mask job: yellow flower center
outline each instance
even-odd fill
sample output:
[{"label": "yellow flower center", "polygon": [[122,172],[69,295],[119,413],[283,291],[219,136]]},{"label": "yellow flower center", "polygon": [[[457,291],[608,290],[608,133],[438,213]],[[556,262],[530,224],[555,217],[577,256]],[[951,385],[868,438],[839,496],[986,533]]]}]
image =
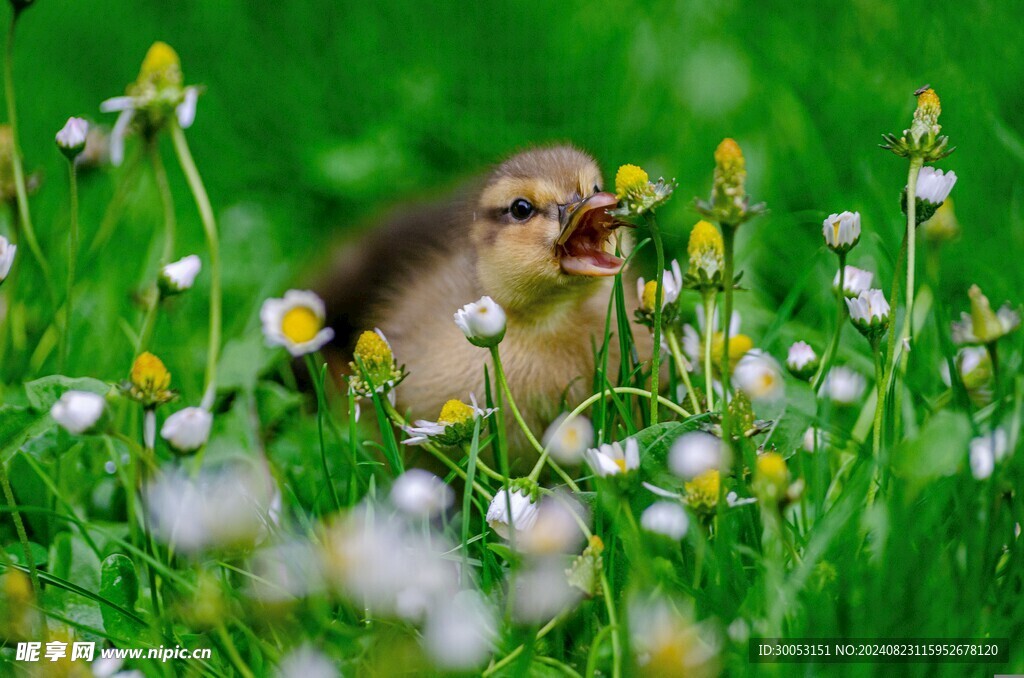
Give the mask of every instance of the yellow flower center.
[{"label": "yellow flower center", "polygon": [[936,117],[941,113],[941,104],[940,99],[937,94],[931,87],[921,92],[917,97],[917,103],[919,108]]},{"label": "yellow flower center", "polygon": [[782,456],[777,453],[769,452],[758,456],[756,464],[756,471],[758,475],[768,482],[777,486],[783,486],[786,482],[788,473],[786,463]]},{"label": "yellow flower center", "polygon": [[654,312],[656,305],[657,280],[652,280],[645,283],[641,300],[642,310],[650,312]]},{"label": "yellow flower center", "polygon": [[617,458],[612,460],[620,470],[624,474],[627,470],[627,464],[625,458]]},{"label": "yellow flower center", "polygon": [[589,540],[589,548],[593,550],[596,555],[600,555],[604,549],[604,545],[603,541],[600,537],[596,535],[592,535]]},{"label": "yellow flower center", "polygon": [[446,402],[442,408],[438,418],[438,424],[461,424],[467,422],[474,416],[475,412],[472,407],[458,400],[453,399]]},{"label": "yellow flower center", "polygon": [[718,146],[714,153],[714,157],[716,164],[723,172],[728,173],[745,170],[745,158],[739,145],[733,138],[725,138]]},{"label": "yellow flower center", "polygon": [[720,490],[720,472],[716,469],[711,469],[699,475],[684,485],[688,503],[696,509],[710,510],[716,507]]},{"label": "yellow flower center", "polygon": [[133,385],[142,391],[152,393],[166,390],[170,386],[171,376],[164,364],[160,359],[151,353],[145,352],[137,357],[131,369],[130,378]]},{"label": "yellow flower center", "polygon": [[281,319],[281,331],[288,340],[298,345],[312,340],[322,328],[320,319],[310,307],[298,306],[288,310]]},{"label": "yellow flower center", "polygon": [[[753,341],[748,335],[741,334],[730,337],[729,344],[729,366],[730,372],[738,360],[749,351],[753,348]],[[712,344],[711,349],[713,365],[720,366],[723,358],[724,344],[724,336],[723,332],[719,331],[712,336]]]},{"label": "yellow flower center", "polygon": [[380,335],[373,331],[364,331],[360,336],[356,344],[354,355],[367,366],[375,364],[390,364],[393,359],[392,353],[390,348],[386,342]]},{"label": "yellow flower center", "polygon": [[148,50],[141,66],[138,80],[140,84],[148,82],[158,86],[171,85],[181,86],[182,79],[179,56],[173,48],[161,41],[156,41]]},{"label": "yellow flower center", "polygon": [[635,165],[629,164],[620,166],[617,172],[615,180],[616,190],[616,197],[620,200],[632,193],[645,189],[649,181],[649,176],[643,169]]},{"label": "yellow flower center", "polygon": [[[715,272],[723,267],[724,245],[721,234],[715,226],[707,221],[701,220],[693,227],[688,244],[688,251],[691,273],[695,274],[699,268],[712,266],[707,257],[710,253],[717,265]],[[708,275],[713,275],[715,271],[711,271]]]}]

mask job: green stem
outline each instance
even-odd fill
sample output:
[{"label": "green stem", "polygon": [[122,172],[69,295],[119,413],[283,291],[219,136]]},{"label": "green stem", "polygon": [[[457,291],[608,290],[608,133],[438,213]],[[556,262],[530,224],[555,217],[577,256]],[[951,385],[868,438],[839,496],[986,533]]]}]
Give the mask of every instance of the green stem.
[{"label": "green stem", "polygon": [[244,678],[253,678],[253,674],[249,669],[241,657],[235,645],[223,623],[217,627],[217,634],[222,643],[231,662],[239,673]]},{"label": "green stem", "polygon": [[154,136],[147,145],[155,180],[161,200],[161,204],[163,211],[165,230],[165,237],[160,262],[161,266],[170,263],[173,256],[176,230],[176,219],[173,198],[165,167],[160,154],[157,137]]},{"label": "green stem", "polygon": [[602,569],[601,578],[601,584],[607,611],[609,618],[609,624],[614,630],[611,636],[612,640],[613,658],[613,678],[620,678],[622,674],[622,644],[620,636],[621,629],[618,629],[618,624],[613,592],[609,585],[607,574]]},{"label": "green stem", "polygon": [[327,458],[324,431],[324,418],[328,409],[324,389],[324,377],[327,367],[325,363],[322,370],[317,369],[313,355],[307,353],[305,357],[310,376],[313,381],[317,399],[317,420],[321,462],[325,482],[328,487],[336,511],[341,511],[341,503],[332,479]]},{"label": "green stem", "polygon": [[715,294],[711,291],[706,290],[703,294],[703,304],[705,323],[705,330],[703,334],[704,344],[704,360],[705,382],[707,406],[707,411],[714,411],[714,396],[712,362],[712,333],[710,330],[710,324],[715,312]]},{"label": "green stem", "polygon": [[43,254],[35,234],[28,203],[26,186],[18,134],[13,71],[13,49],[16,23],[21,11],[15,9],[10,20],[5,53],[4,75],[8,122],[11,128],[12,148],[12,164],[20,222],[23,228],[25,239],[44,276],[44,281],[53,300],[57,299],[48,263]]},{"label": "green stem", "polygon": [[146,309],[142,324],[138,335],[136,347],[136,357],[146,349],[149,343],[155,323],[157,312],[159,307],[160,293],[156,287],[151,287],[147,295]]},{"label": "green stem", "polygon": [[885,390],[884,375],[884,370],[882,365],[880,347],[877,339],[872,342],[872,351],[874,359],[876,386],[876,407],[874,417],[873,454],[876,460],[879,458],[881,450],[881,436],[883,420],[885,399],[884,394]]},{"label": "green stem", "polygon": [[845,301],[845,282],[846,252],[838,253],[839,263],[839,284],[836,292],[837,300],[837,318],[835,330],[831,341],[823,357],[817,372],[812,381],[812,389],[816,394],[829,370],[837,352],[847,312]]},{"label": "green stem", "polygon": [[[724,249],[723,283],[724,287],[724,305],[722,322],[723,342],[723,353],[721,363],[721,375],[723,391],[723,398],[721,422],[722,428],[722,441],[731,448],[732,444],[728,400],[728,395],[730,391],[730,330],[733,307],[735,228],[732,224],[721,223]],[[711,333],[713,325],[713,318],[705,318],[706,332]]]},{"label": "green stem", "polygon": [[211,406],[216,393],[216,371],[221,340],[222,300],[221,265],[216,220],[207,193],[190,151],[183,131],[177,123],[172,121],[171,125],[172,137],[181,167],[185,174],[199,211],[207,241],[210,257],[211,279],[210,308],[210,329],[203,401],[204,408]]},{"label": "green stem", "polygon": [[[493,346],[490,350],[497,380],[514,417],[530,443],[540,456],[535,470],[546,461],[552,468],[574,492],[578,492],[579,488],[570,476],[553,460],[547,454],[547,450],[536,438],[522,416],[509,387],[500,357],[498,346]],[[507,449],[499,450],[502,461],[502,473],[507,475],[508,471]],[[536,480],[532,472],[531,479]]]},{"label": "green stem", "polygon": [[693,388],[689,375],[688,366],[680,348],[675,332],[670,328],[666,328],[665,332],[665,336],[679,373],[687,390],[691,405],[695,412],[700,410],[700,406]]},{"label": "green stem", "polygon": [[69,160],[69,174],[71,213],[69,239],[68,268],[66,294],[65,323],[62,339],[61,364],[66,367],[72,341],[73,309],[73,291],[75,278],[78,249],[79,231],[79,206],[77,182],[77,172],[74,160]]},{"label": "green stem", "polygon": [[[916,250],[916,189],[917,181],[923,162],[919,157],[912,157],[908,173],[907,190],[907,237],[908,241],[907,260],[907,282],[906,293],[907,299],[906,312],[901,340],[911,337],[915,296]],[[901,360],[907,360],[906,351]]]},{"label": "green stem", "polygon": [[660,362],[664,284],[663,283],[665,260],[663,244],[657,224],[656,216],[652,213],[645,214],[645,220],[650,230],[656,253],[656,285],[654,311],[653,344],[651,363],[651,408],[650,421],[652,425],[658,423],[658,396],[660,392],[659,384],[660,378]]},{"label": "green stem", "polygon": [[[24,554],[32,585],[37,597],[41,605],[42,590],[37,569],[28,539],[24,523],[16,501],[7,471],[5,463],[0,462],[0,484],[3,490],[5,500],[9,506],[20,544]],[[41,617],[44,628],[44,638],[46,634],[45,616]]]},{"label": "green stem", "polygon": [[[494,674],[506,666],[513,661],[526,649],[526,645],[522,644],[517,647],[502,659],[490,666],[482,672],[481,676],[485,678]],[[556,627],[561,621],[567,617],[566,613],[563,611],[551,619],[549,622],[539,629],[533,639],[534,642],[540,640]]]}]

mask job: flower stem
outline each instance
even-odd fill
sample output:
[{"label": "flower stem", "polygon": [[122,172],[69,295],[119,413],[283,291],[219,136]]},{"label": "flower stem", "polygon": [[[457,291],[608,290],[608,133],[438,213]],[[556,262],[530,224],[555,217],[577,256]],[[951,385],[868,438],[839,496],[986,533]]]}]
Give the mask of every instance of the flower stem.
[{"label": "flower stem", "polygon": [[208,409],[211,405],[216,394],[216,372],[221,339],[222,301],[221,265],[217,227],[213,211],[205,188],[190,151],[184,132],[176,122],[171,122],[171,128],[173,141],[179,162],[186,177],[198,208],[203,225],[209,251],[211,272],[210,315],[210,328],[203,402],[203,406]]},{"label": "flower stem", "polygon": [[704,361],[705,383],[707,406],[707,411],[714,411],[714,397],[712,363],[712,343],[711,320],[714,316],[715,310],[715,294],[711,291],[705,291],[703,294],[703,306],[705,322],[704,341]]},{"label": "flower stem", "polygon": [[666,328],[665,335],[671,353],[676,363],[677,369],[682,379],[687,390],[691,405],[695,411],[699,411],[700,407],[689,376],[688,366],[680,348],[676,335],[672,328]]},{"label": "flower stem", "polygon": [[823,357],[817,372],[812,381],[812,391],[816,393],[823,380],[828,373],[838,349],[847,311],[845,303],[845,281],[846,253],[842,252],[838,254],[839,262],[839,285],[836,293],[837,301],[837,316],[836,327],[831,341]]},{"label": "flower stem", "polygon": [[[42,590],[37,569],[28,539],[24,523],[16,501],[7,471],[5,463],[0,462],[0,481],[6,502],[10,508],[11,515],[15,526],[19,541],[26,559],[26,566],[28,570],[33,588],[38,599],[42,598]],[[44,636],[46,635],[46,615],[40,615],[43,624]]]},{"label": "flower stem", "polygon": [[327,459],[324,431],[324,418],[328,408],[324,391],[324,375],[326,371],[326,363],[322,370],[318,370],[313,355],[307,353],[305,357],[307,368],[314,385],[317,401],[317,421],[321,462],[325,482],[329,489],[334,506],[337,511],[341,511],[341,503],[332,479]]},{"label": "flower stem", "polygon": [[665,261],[664,249],[655,214],[648,212],[645,216],[645,220],[650,230],[652,239],[655,247],[657,267],[654,312],[653,343],[651,362],[651,389],[650,393],[651,403],[650,424],[658,424],[658,396],[660,392],[659,384],[660,378],[660,361],[664,286],[663,282]]},{"label": "flower stem", "polygon": [[79,228],[79,206],[77,182],[77,172],[74,160],[69,160],[69,183],[71,208],[71,215],[69,237],[68,266],[65,309],[64,317],[65,321],[64,331],[62,335],[62,349],[61,354],[62,372],[67,365],[72,339],[73,309],[73,293],[76,269],[76,263],[78,252]]},{"label": "flower stem", "polygon": [[877,461],[880,454],[881,442],[881,436],[885,401],[884,392],[885,392],[884,373],[879,343],[877,339],[871,341],[875,369],[876,389],[876,406],[874,418],[873,454]]},{"label": "flower stem", "polygon": [[4,76],[8,121],[11,129],[12,147],[12,167],[14,178],[19,216],[25,239],[44,276],[44,281],[52,299],[57,299],[48,262],[44,256],[37,240],[31,218],[28,202],[26,185],[18,136],[13,70],[13,49],[16,23],[21,11],[16,9],[12,15],[9,26],[5,53]]},{"label": "flower stem", "polygon": [[[907,301],[903,330],[900,340],[911,338],[915,295],[916,249],[916,186],[919,173],[923,163],[919,157],[911,157],[908,174],[907,189],[907,282],[906,293]],[[908,360],[906,352],[903,353],[902,361]]]},{"label": "flower stem", "polygon": [[[733,308],[735,228],[732,224],[721,223],[724,249],[723,282],[724,288],[723,331],[723,354],[721,364],[721,375],[723,391],[723,397],[721,423],[722,429],[722,438],[728,447],[732,447],[728,401],[730,387],[730,339],[731,319]],[[709,334],[713,326],[711,318],[706,318],[706,329]]]},{"label": "flower stem", "polygon": [[[530,443],[540,455],[537,465],[531,473],[531,479],[536,480],[535,473],[539,478],[539,468],[546,461],[553,469],[573,491],[579,491],[578,487],[569,475],[553,460],[548,457],[546,449],[536,438],[523,418],[516,404],[507,381],[497,346],[493,346],[490,350],[497,380],[514,417]],[[507,448],[501,452],[503,468],[502,473],[508,473]]]},{"label": "flower stem", "polygon": [[172,194],[165,167],[159,152],[157,138],[155,137],[148,141],[148,150],[155,180],[161,200],[161,204],[163,211],[165,232],[164,237],[164,243],[160,260],[160,266],[169,264],[173,256],[176,230],[176,219]]}]

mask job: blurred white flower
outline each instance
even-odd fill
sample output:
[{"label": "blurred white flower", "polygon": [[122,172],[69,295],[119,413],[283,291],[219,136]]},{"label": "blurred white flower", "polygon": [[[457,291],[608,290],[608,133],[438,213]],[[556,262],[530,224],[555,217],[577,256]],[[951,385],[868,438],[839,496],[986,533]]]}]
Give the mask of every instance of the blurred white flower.
[{"label": "blurred white flower", "polygon": [[690,615],[680,611],[677,605],[659,596],[658,599],[642,601],[635,599],[629,602],[628,613],[632,642],[639,671],[636,675],[653,676],[686,676],[690,678],[711,678],[718,675],[718,639],[708,628],[694,623]]},{"label": "blurred white flower", "polygon": [[240,465],[204,471],[194,478],[180,470],[171,470],[158,477],[147,486],[145,498],[151,514],[152,528],[156,537],[182,552],[193,553],[215,548],[247,548],[265,537],[276,522],[274,503],[280,499],[274,482],[265,470]]},{"label": "blurred white flower", "polygon": [[990,344],[1015,331],[1021,325],[1021,315],[1008,304],[1004,304],[997,312],[993,312],[989,301],[976,284],[968,290],[971,301],[971,313],[961,313],[961,320],[952,322],[952,334],[954,343],[971,345]]},{"label": "blurred white flower", "polygon": [[708,433],[697,431],[692,431],[681,436],[673,443],[669,453],[668,464],[669,468],[674,474],[687,480],[691,480],[712,469],[721,469],[725,466],[724,461],[724,448],[720,439]]},{"label": "blurred white flower", "polygon": [[359,507],[340,518],[328,528],[324,540],[324,563],[328,584],[347,596],[350,600],[373,610],[375,614],[394,615],[412,621],[422,621],[433,609],[458,591],[458,570],[454,562],[443,557],[451,547],[443,537],[412,528],[406,521],[382,515],[379,511]]},{"label": "blurred white flower", "polygon": [[516,536],[516,546],[524,552],[536,555],[547,555],[572,552],[578,549],[585,536],[579,524],[586,523],[587,515],[585,508],[569,495],[560,495],[544,497],[537,505],[536,518],[530,526],[521,530]]},{"label": "blurred white flower", "polygon": [[[695,374],[702,371],[704,356],[704,337],[706,331],[710,331],[713,335],[719,332],[719,313],[713,314],[710,329],[707,328],[707,324],[702,306],[698,304],[695,309],[697,327],[687,324],[683,326],[682,348]],[[741,323],[741,317],[737,311],[733,311],[729,322],[730,344],[740,335]],[[716,390],[720,390],[720,383],[715,381]],[[724,345],[724,335],[721,341]]]},{"label": "blurred white flower", "polygon": [[407,471],[394,480],[390,494],[391,502],[406,515],[428,518],[438,515],[451,506],[454,500],[454,492],[441,478],[425,470],[413,468]]},{"label": "blurred white flower", "polygon": [[482,347],[492,347],[500,343],[504,336],[506,328],[506,316],[504,310],[489,296],[484,296],[477,301],[467,304],[454,313],[454,322],[472,344]]},{"label": "blurred white flower", "polygon": [[324,301],[311,291],[288,290],[282,298],[267,299],[263,304],[260,313],[263,332],[269,346],[284,346],[292,356],[300,356],[317,351],[335,336],[333,329],[324,327],[325,311]]},{"label": "blurred white flower", "polygon": [[802,440],[802,446],[805,451],[813,453],[817,450],[820,451],[824,450],[829,441],[829,437],[827,433],[818,428],[812,426],[806,430]]},{"label": "blurred white flower", "polygon": [[13,263],[17,248],[17,246],[13,244],[4,236],[0,236],[0,285],[7,278]]},{"label": "blurred white flower", "polygon": [[[683,287],[683,278],[678,260],[673,260],[670,265],[670,269],[664,270],[662,274],[662,308],[677,300]],[[640,302],[640,308],[648,312],[653,312],[656,295],[656,281],[645,282],[644,277],[639,277],[636,284],[638,301]]]},{"label": "blurred white flower", "polygon": [[594,436],[593,424],[584,416],[577,416],[567,421],[568,413],[563,413],[546,429],[543,439],[544,447],[549,450],[550,456],[560,463],[570,465],[579,464],[583,459],[585,451],[593,444]]},{"label": "blurred white flower", "polygon": [[674,540],[678,540],[685,536],[689,526],[689,519],[683,507],[677,503],[668,501],[657,501],[649,506],[641,515],[640,523],[642,528],[649,532],[662,535]]},{"label": "blurred white flower", "polygon": [[333,662],[318,650],[309,645],[304,645],[293,650],[282,658],[275,674],[276,678],[339,678],[340,674],[335,667]]},{"label": "blurred white flower", "polygon": [[867,386],[865,377],[851,368],[843,366],[836,366],[831,368],[823,383],[820,393],[834,402],[841,405],[851,405],[858,401],[863,395]]},{"label": "blurred white flower", "polygon": [[788,351],[786,363],[787,368],[796,374],[801,374],[817,365],[818,357],[814,350],[810,345],[803,341],[798,341],[791,345]]},{"label": "blurred white flower", "polygon": [[991,476],[996,464],[1006,457],[1008,450],[1008,437],[1006,431],[1001,428],[997,428],[989,434],[978,437],[971,440],[969,458],[972,473],[977,480],[984,480]]},{"label": "blurred white flower", "polygon": [[493,608],[476,591],[464,590],[447,599],[443,600],[428,614],[423,633],[423,645],[438,669],[453,671],[469,671],[480,666],[491,654],[497,639],[498,620]]},{"label": "blurred white flower", "polygon": [[570,585],[567,575],[564,559],[549,557],[531,561],[513,576],[515,591],[513,603],[513,617],[517,622],[531,624],[547,622],[565,609],[578,603],[582,595],[580,590]]},{"label": "blurred white flower", "polygon": [[211,413],[200,407],[187,407],[174,413],[167,418],[161,428],[160,434],[175,450],[185,453],[197,450],[207,442],[211,430],[213,418]]},{"label": "blurred white flower", "polygon": [[753,349],[745,354],[735,366],[733,376],[734,384],[754,401],[771,401],[779,399],[784,393],[784,384],[780,368],[774,358],[759,349]]},{"label": "blurred white flower", "polygon": [[106,406],[106,401],[103,396],[90,392],[70,390],[64,393],[56,403],[51,407],[50,414],[57,423],[73,435],[81,435],[94,427],[102,416]]},{"label": "blurred white flower", "polygon": [[73,160],[85,147],[89,126],[88,122],[84,119],[79,117],[71,117],[66,122],[62,129],[57,133],[55,138],[57,146],[61,151],[69,160]]},{"label": "blurred white flower", "polygon": [[823,233],[825,241],[829,248],[838,253],[847,252],[858,243],[861,233],[861,220],[859,212],[845,211],[839,214],[831,214],[823,223]]},{"label": "blurred white flower", "polygon": [[639,468],[639,446],[636,438],[630,438],[625,441],[625,447],[619,442],[601,445],[597,448],[588,449],[584,454],[588,464],[595,474],[604,477],[627,473]]},{"label": "blurred white flower", "polygon": [[749,504],[756,503],[757,499],[753,497],[741,497],[734,491],[729,491],[726,496],[726,502],[729,507],[733,508]]},{"label": "blurred white flower", "polygon": [[[873,272],[846,265],[843,280],[843,294],[847,297],[855,297],[864,291],[870,288],[873,278]],[[838,290],[840,279],[840,272],[837,271],[833,281],[833,289]]]},{"label": "blurred white flower", "polygon": [[920,171],[917,179],[916,190],[916,197],[937,206],[946,200],[957,180],[955,172],[951,171],[946,175],[942,171],[930,166],[924,166]]},{"label": "blurred white flower", "polygon": [[160,286],[165,295],[180,293],[191,288],[202,266],[200,258],[196,255],[189,255],[179,260],[165,265],[161,269],[159,280]]},{"label": "blurred white flower", "polygon": [[520,488],[513,488],[510,494],[503,489],[496,494],[490,504],[486,516],[486,520],[489,526],[502,538],[509,539],[510,533],[510,525],[515,527],[517,539],[521,532],[531,529],[537,519],[538,507],[530,493]]},{"label": "blurred white flower", "polygon": [[303,539],[294,539],[260,548],[254,555],[251,562],[251,571],[254,576],[250,579],[247,592],[252,598],[269,603],[290,602],[321,591],[324,587],[324,574],[316,551],[311,543]]}]

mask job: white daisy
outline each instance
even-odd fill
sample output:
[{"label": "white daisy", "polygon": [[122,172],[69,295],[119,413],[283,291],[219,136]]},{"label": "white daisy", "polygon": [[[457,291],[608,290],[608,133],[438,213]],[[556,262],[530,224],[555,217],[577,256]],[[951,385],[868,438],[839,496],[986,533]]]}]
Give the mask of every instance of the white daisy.
[{"label": "white daisy", "polygon": [[627,473],[639,468],[639,446],[636,438],[630,438],[625,441],[625,448],[618,442],[601,445],[597,448],[588,449],[584,454],[587,463],[596,474],[604,477]]},{"label": "white daisy", "polygon": [[472,344],[482,347],[490,347],[498,345],[504,336],[506,328],[506,316],[504,310],[489,296],[484,296],[477,301],[467,304],[454,313],[454,322]]},{"label": "white daisy", "polygon": [[60,398],[51,408],[51,415],[55,421],[73,435],[80,435],[92,429],[98,422],[106,407],[106,401],[103,396],[90,392],[70,390],[64,393]]},{"label": "white daisy", "polygon": [[292,356],[301,356],[318,350],[335,336],[333,329],[324,327],[325,309],[324,302],[312,291],[288,290],[282,298],[267,299],[262,305],[260,316],[264,335],[268,344],[272,346],[284,346]]}]

